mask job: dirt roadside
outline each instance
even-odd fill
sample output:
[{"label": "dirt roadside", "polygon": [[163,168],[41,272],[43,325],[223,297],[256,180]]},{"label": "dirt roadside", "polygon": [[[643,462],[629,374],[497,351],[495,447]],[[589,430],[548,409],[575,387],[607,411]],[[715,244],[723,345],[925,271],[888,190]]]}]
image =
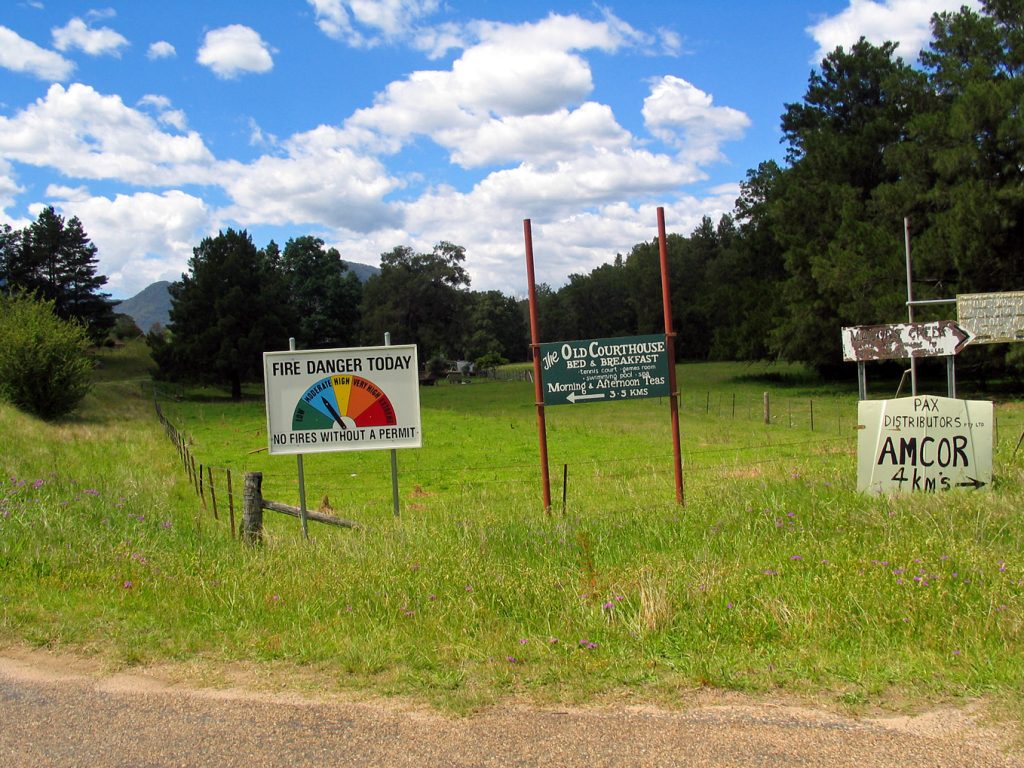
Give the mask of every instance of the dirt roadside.
[{"label": "dirt roadside", "polygon": [[225,766],[300,768],[304,766],[686,766],[690,768],[729,766],[926,766],[1024,768],[1024,748],[1014,744],[1011,732],[985,722],[981,704],[937,710],[912,716],[848,717],[781,700],[707,691],[689,693],[678,709],[624,706],[563,709],[507,704],[462,719],[388,700],[358,701],[338,696],[308,697],[290,693],[270,694],[239,687],[208,689],[173,682],[159,669],[109,675],[96,662],[18,648],[0,649],[0,764],[9,768]]}]

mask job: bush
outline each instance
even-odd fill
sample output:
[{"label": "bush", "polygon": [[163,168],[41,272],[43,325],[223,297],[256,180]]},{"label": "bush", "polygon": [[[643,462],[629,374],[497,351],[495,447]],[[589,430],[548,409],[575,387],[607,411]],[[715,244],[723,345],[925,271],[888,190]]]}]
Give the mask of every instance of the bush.
[{"label": "bush", "polygon": [[144,335],[131,316],[121,313],[115,315],[115,320],[112,332],[113,337],[117,340],[123,341],[140,338]]},{"label": "bush", "polygon": [[28,296],[0,296],[0,397],[19,408],[47,419],[55,418],[69,413],[78,406],[91,387],[92,365],[87,353],[89,343],[85,328],[79,322],[62,320],[53,313],[53,301],[38,301]]}]

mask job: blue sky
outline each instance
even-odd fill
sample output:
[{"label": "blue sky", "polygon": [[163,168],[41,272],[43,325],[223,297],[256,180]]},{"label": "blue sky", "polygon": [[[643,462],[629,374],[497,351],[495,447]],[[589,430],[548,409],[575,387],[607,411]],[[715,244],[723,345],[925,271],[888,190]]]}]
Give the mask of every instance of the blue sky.
[{"label": "blue sky", "polygon": [[782,159],[779,119],[786,103],[802,99],[809,74],[824,53],[859,38],[900,41],[903,58],[915,61],[934,11],[959,8],[963,0],[649,0],[601,3],[554,0],[174,0],[162,4],[131,0],[5,0],[0,15],[0,222],[23,228],[45,204],[79,217],[99,250],[100,267],[115,298],[129,297],[155,280],[179,278],[201,237],[229,227],[246,228],[258,246],[312,233],[338,249],[347,260],[377,265],[380,253],[402,244],[426,251],[443,239],[465,246],[473,289],[525,294],[523,218],[531,218],[538,280],[558,287],[574,272],[586,272],[656,234],[656,207],[665,206],[668,230],[687,234],[701,219],[730,211],[746,171],[766,159]]}]

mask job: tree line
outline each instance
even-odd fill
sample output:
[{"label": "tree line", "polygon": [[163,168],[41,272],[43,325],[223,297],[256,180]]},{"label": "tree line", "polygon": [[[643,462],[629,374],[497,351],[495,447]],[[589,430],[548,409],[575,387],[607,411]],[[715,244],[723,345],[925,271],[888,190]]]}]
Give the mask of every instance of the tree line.
[{"label": "tree line", "polygon": [[[802,362],[827,375],[842,371],[839,331],[842,326],[898,322],[907,318],[903,222],[908,219],[915,256],[915,299],[951,298],[960,293],[1024,290],[1024,5],[1018,0],[986,0],[980,13],[966,8],[933,16],[931,41],[914,68],[895,56],[896,43],[874,45],[862,39],[848,49],[836,48],[811,72],[802,101],[784,105],[781,121],[786,161],[767,161],[747,172],[733,211],[716,222],[706,217],[690,235],[668,235],[673,317],[679,359],[778,360]],[[228,230],[199,243],[181,280],[172,284],[169,328],[147,336],[163,377],[225,382],[238,397],[244,380],[260,377],[262,351],[286,348],[289,336],[302,348],[380,344],[386,331],[395,343],[417,343],[421,360],[462,359],[489,365],[528,358],[529,345],[526,301],[496,291],[472,292],[462,246],[442,241],[426,254],[401,245],[381,255],[380,272],[362,285],[335,250],[311,235],[257,248],[246,231]],[[643,242],[586,274],[573,274],[562,287],[537,286],[542,341],[655,333],[663,329],[658,243]],[[92,246],[76,217],[65,223],[50,207],[25,231],[0,230],[0,283],[51,300],[58,315],[81,318],[95,340],[111,327],[112,317]],[[1024,371],[1024,347],[997,348],[984,361],[991,369]]]},{"label": "tree line", "polygon": [[[969,9],[933,16],[931,41],[915,69],[894,56],[895,44],[874,45],[862,39],[848,50],[838,47],[811,74],[803,101],[786,105],[781,119],[786,163],[767,161],[747,173],[733,211],[716,223],[707,218],[689,237],[668,237],[674,317],[681,359],[800,360],[823,373],[836,373],[842,364],[839,331],[842,326],[903,322],[907,319],[904,220],[908,219],[914,259],[914,299],[948,299],[964,293],[1024,290],[1024,5],[1018,0],[987,0],[980,14]],[[630,253],[585,274],[572,275],[563,289],[541,291],[541,323],[547,317],[546,335],[567,339],[659,330],[657,242],[637,244]],[[984,360],[987,367],[1024,371],[1024,347],[998,347]],[[918,319],[952,319],[947,308],[917,311]]]},{"label": "tree line", "polygon": [[497,291],[470,292],[470,278],[464,267],[465,248],[441,241],[427,254],[402,245],[381,255],[380,271],[362,284],[334,248],[326,248],[323,240],[309,235],[288,240],[283,249],[273,242],[259,249],[246,231],[228,230],[204,239],[196,249],[181,280],[170,285],[171,307],[168,328],[152,331],[146,336],[162,376],[172,379],[228,383],[233,397],[241,397],[242,382],[261,377],[263,351],[287,349],[291,337],[299,349],[381,345],[389,332],[394,343],[416,343],[421,361],[432,360],[443,369],[454,358],[490,366],[525,358],[527,349],[526,327],[518,301]]}]

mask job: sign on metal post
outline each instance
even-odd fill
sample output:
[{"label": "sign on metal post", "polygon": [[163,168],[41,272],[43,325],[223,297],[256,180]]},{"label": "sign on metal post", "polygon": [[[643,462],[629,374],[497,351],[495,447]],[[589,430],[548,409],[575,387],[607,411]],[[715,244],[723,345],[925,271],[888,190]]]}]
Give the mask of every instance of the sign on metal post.
[{"label": "sign on metal post", "polygon": [[912,323],[847,327],[842,328],[843,358],[847,362],[877,360],[951,356],[958,354],[973,338],[973,334],[950,320],[922,323]]},{"label": "sign on metal post", "polygon": [[611,401],[652,397],[665,397],[670,394],[668,353],[665,335],[643,336],[557,342],[539,344],[543,386],[543,401],[546,406]]},{"label": "sign on metal post", "polygon": [[970,331],[974,337],[970,343],[979,344],[1019,342],[1024,341],[1024,291],[1011,292],[972,294],[963,294],[956,297],[958,321],[961,327]]},{"label": "sign on metal post", "polygon": [[972,401],[926,396],[890,400],[861,401],[858,406],[858,462],[857,489],[871,493],[940,492],[958,489],[977,490],[991,484],[992,468],[993,403],[989,401]]},{"label": "sign on metal post", "polygon": [[417,352],[416,345],[276,352],[263,353],[269,454],[285,454],[406,448],[420,447],[422,443],[420,414]]}]

